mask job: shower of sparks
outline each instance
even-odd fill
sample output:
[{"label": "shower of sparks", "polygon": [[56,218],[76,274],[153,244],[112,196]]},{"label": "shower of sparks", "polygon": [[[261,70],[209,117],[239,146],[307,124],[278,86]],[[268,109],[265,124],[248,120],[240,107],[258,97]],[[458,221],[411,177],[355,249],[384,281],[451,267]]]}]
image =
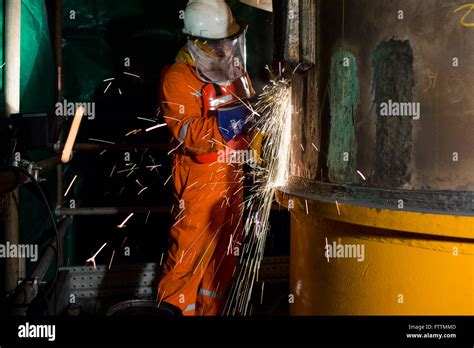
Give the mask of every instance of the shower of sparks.
[{"label": "shower of sparks", "polygon": [[108,243],[104,243],[100,249],[90,258],[87,260],[86,261],[87,263],[92,262],[93,264],[94,269],[96,269],[96,264],[95,259],[97,256],[107,244]]},{"label": "shower of sparks", "polygon": [[339,216],[340,214],[340,209],[337,201],[335,201],[338,213]]},{"label": "shower of sparks", "polygon": [[77,178],[77,175],[75,175],[73,179],[67,189],[65,193],[64,192],[64,197],[66,197],[72,186]]},{"label": "shower of sparks", "polygon": [[167,125],[166,123],[162,123],[164,124],[159,124],[148,128],[144,131],[148,132],[155,129],[163,127]]},{"label": "shower of sparks", "polygon": [[357,169],[357,173],[361,176],[364,181],[366,181],[366,179],[364,175],[358,170]]},{"label": "shower of sparks", "polygon": [[131,213],[121,224],[116,227],[121,228],[125,227],[125,224],[134,214],[135,213]]},{"label": "shower of sparks", "polygon": [[289,80],[279,76],[270,82],[264,89],[253,108],[245,104],[253,112],[249,117],[255,119],[254,131],[259,132],[267,138],[262,143],[260,161],[250,174],[254,179],[254,185],[249,189],[249,194],[241,206],[248,215],[244,220],[244,241],[240,255],[240,264],[235,271],[234,283],[227,298],[224,310],[224,315],[251,315],[250,300],[257,281],[261,262],[263,258],[266,239],[270,228],[269,218],[276,189],[287,184],[290,154],[291,126],[291,88]]}]

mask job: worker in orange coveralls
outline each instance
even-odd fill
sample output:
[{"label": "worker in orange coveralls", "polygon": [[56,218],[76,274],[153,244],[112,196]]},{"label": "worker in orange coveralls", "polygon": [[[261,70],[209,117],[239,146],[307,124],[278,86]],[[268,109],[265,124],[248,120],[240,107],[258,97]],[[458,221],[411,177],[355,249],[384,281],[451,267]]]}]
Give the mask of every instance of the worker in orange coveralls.
[{"label": "worker in orange coveralls", "polygon": [[231,282],[233,273],[236,266],[243,237],[242,219],[243,211],[243,164],[229,163],[228,157],[219,155],[229,152],[228,148],[242,150],[248,147],[247,131],[251,114],[243,102],[255,95],[245,68],[245,28],[237,23],[224,0],[191,0],[186,7],[183,32],[188,36],[187,43],[178,54],[176,62],[163,73],[161,88],[161,107],[167,124],[178,145],[173,153],[172,183],[174,191],[173,224],[170,233],[170,244],[167,259],[164,264],[162,277],[158,286],[157,302],[167,302],[181,309],[183,315],[220,315],[225,304],[225,296]]}]

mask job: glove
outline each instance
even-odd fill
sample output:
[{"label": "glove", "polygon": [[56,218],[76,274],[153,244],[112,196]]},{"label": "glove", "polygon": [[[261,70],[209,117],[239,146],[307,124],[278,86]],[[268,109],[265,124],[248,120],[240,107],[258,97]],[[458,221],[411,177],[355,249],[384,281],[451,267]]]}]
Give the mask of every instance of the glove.
[{"label": "glove", "polygon": [[246,132],[250,124],[247,119],[247,117],[250,113],[247,107],[243,105],[238,105],[236,106],[227,107],[219,108],[217,111],[218,124],[220,132],[224,140],[228,142]]}]

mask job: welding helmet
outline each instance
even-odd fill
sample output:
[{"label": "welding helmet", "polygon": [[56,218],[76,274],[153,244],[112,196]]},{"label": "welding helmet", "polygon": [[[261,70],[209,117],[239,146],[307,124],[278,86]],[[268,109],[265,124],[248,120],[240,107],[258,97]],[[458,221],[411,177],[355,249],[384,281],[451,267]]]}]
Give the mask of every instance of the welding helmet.
[{"label": "welding helmet", "polygon": [[185,12],[185,24],[184,33],[188,36],[187,49],[196,66],[197,73],[203,81],[223,85],[227,85],[238,79],[244,75],[246,70],[246,28],[236,22],[227,4],[222,0],[190,0]]}]

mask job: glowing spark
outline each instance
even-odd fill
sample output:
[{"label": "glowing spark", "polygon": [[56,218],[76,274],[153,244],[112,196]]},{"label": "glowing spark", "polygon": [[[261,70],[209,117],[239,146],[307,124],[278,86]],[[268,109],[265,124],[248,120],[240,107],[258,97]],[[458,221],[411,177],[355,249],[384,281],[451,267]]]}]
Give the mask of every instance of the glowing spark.
[{"label": "glowing spark", "polygon": [[135,213],[131,213],[121,224],[116,227],[121,228],[125,227],[125,224],[134,214]]},{"label": "glowing spark", "polygon": [[128,136],[132,134],[135,134],[141,131],[141,129],[136,129],[134,130],[133,130],[127,133],[125,136]]},{"label": "glowing spark", "polygon": [[307,200],[305,200],[306,212],[307,215],[309,215],[309,212]]},{"label": "glowing spark", "polygon": [[109,82],[109,83],[105,90],[104,91],[104,95],[106,93],[112,84],[112,82]]},{"label": "glowing spark", "polygon": [[201,95],[201,93],[197,90],[192,87],[193,86],[188,85],[188,87],[192,89],[194,93],[190,93],[193,95],[197,97],[200,97]]},{"label": "glowing spark", "polygon": [[104,79],[103,82],[107,82],[115,80],[115,78],[107,78],[109,79]]},{"label": "glowing spark", "polygon": [[115,170],[116,166],[115,164],[114,167],[113,167],[111,172],[109,176],[109,178],[111,178]]},{"label": "glowing spark", "polygon": [[305,150],[302,144],[300,144],[300,146],[303,152],[305,151]]},{"label": "glowing spark", "polygon": [[140,117],[137,117],[137,119],[146,121],[154,123],[158,122],[157,121],[152,119]]},{"label": "glowing spark", "polygon": [[187,216],[185,215],[177,221],[176,222],[173,226],[174,227]]},{"label": "glowing spark", "polygon": [[115,253],[115,250],[113,250],[110,262],[109,261],[109,266],[108,268],[110,271],[111,267]]},{"label": "glowing spark", "polygon": [[122,95],[122,92],[120,88],[118,88],[119,94]]},{"label": "glowing spark", "polygon": [[312,145],[316,150],[317,151],[319,152],[319,150],[313,142]]},{"label": "glowing spark", "polygon": [[161,165],[154,165],[152,166],[147,166],[145,167],[150,169],[150,171],[153,171],[155,168],[163,166]]},{"label": "glowing spark", "polygon": [[340,215],[340,211],[339,206],[337,200],[335,201],[338,213],[338,215]]},{"label": "glowing spark", "polygon": [[164,291],[160,300],[158,304],[157,303],[157,308],[159,308],[162,301],[165,295],[166,291]]},{"label": "glowing spark", "polygon": [[139,195],[144,191],[148,189],[148,187],[145,187],[139,191],[137,195]]},{"label": "glowing spark", "polygon": [[301,63],[299,63],[292,72],[292,74],[296,74],[295,73],[297,70],[301,65]]},{"label": "glowing spark", "polygon": [[111,144],[115,144],[115,142],[108,141],[94,138],[87,138],[91,141],[94,141],[104,143]]},{"label": "glowing spark", "polygon": [[146,217],[145,224],[147,224],[149,216],[151,211],[149,210]]},{"label": "glowing spark", "polygon": [[357,173],[361,176],[364,181],[366,181],[366,179],[364,175],[358,170],[357,169]]},{"label": "glowing spark", "polygon": [[174,120],[178,122],[181,122],[181,120],[179,119],[167,116],[163,116],[163,118],[166,118]]},{"label": "glowing spark", "polygon": [[100,252],[107,244],[108,243],[104,243],[100,249],[90,258],[87,260],[86,261],[87,263],[92,262],[93,264],[94,269],[96,269],[96,264],[95,259],[96,257]]},{"label": "glowing spark", "polygon": [[144,131],[148,132],[152,130],[166,126],[168,125],[165,123],[161,124],[159,124],[148,128]]},{"label": "glowing spark", "polygon": [[66,197],[69,191],[77,178],[77,175],[75,175],[75,176],[68,187],[65,193],[64,192],[64,197]]},{"label": "glowing spark", "polygon": [[177,146],[173,149],[168,152],[167,154],[169,155],[180,147],[184,142],[182,140],[179,145],[178,143],[178,146]]},{"label": "glowing spark", "polygon": [[160,267],[162,265],[163,257],[164,257],[164,253],[162,253],[160,261]]},{"label": "glowing spark", "polygon": [[165,187],[166,185],[171,178],[172,176],[171,174],[165,182],[164,185]]},{"label": "glowing spark", "polygon": [[102,153],[101,151],[99,155],[102,155],[107,152],[107,150],[103,150]]},{"label": "glowing spark", "polygon": [[264,286],[264,282],[262,282],[261,297],[260,305],[261,304],[263,304],[263,300]]},{"label": "glowing spark", "polygon": [[227,255],[231,254],[232,253],[233,241],[233,236],[231,233],[228,246],[227,251]]},{"label": "glowing spark", "polygon": [[142,78],[138,75],[126,72],[123,72],[123,74],[131,76],[138,78]]}]

